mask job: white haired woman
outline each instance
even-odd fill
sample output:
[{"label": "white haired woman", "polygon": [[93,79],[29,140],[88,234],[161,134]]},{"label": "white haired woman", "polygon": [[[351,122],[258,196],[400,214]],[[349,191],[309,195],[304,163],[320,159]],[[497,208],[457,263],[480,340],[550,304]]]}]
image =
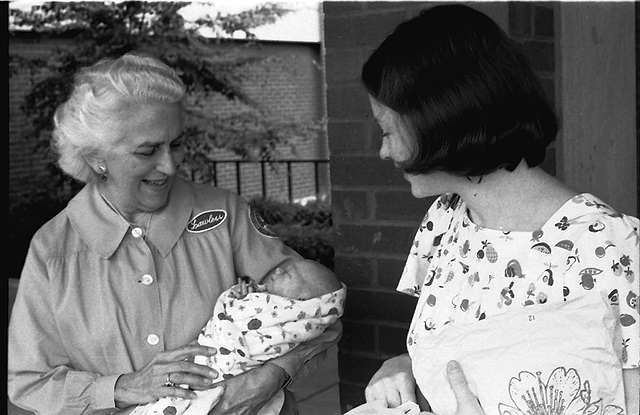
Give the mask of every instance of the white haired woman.
[{"label": "white haired woman", "polygon": [[[68,175],[87,184],[58,215],[43,226],[33,237],[21,276],[9,329],[8,360],[8,395],[14,404],[36,413],[61,414],[114,413],[164,397],[194,398],[195,391],[210,388],[219,373],[192,360],[196,355],[211,356],[212,350],[196,343],[199,332],[211,316],[218,295],[235,283],[235,275],[252,275],[259,281],[270,269],[298,254],[274,237],[242,198],[228,191],[181,180],[175,175],[184,156],[182,103],[186,87],[172,69],[154,58],[129,53],[118,59],[105,59],[78,72],[70,98],[56,110],[52,143],[59,156],[58,165]],[[339,322],[314,341],[300,346],[295,351],[247,373],[223,381],[225,392],[211,413],[254,414],[298,373],[309,370],[339,338],[341,330]],[[288,391],[280,412],[285,414],[297,412],[293,394]]]}]

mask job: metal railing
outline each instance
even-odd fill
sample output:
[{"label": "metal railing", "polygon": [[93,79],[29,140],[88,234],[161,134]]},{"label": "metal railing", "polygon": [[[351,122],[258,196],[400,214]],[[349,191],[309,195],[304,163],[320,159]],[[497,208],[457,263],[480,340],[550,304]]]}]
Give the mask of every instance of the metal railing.
[{"label": "metal railing", "polygon": [[[329,191],[328,186],[328,171],[324,172],[327,179],[324,184],[321,178],[320,166],[328,166],[329,160],[323,159],[286,159],[288,160],[264,161],[236,160],[230,160],[212,161],[209,165],[209,174],[211,183],[215,186],[219,186],[220,178],[219,166],[224,165],[235,165],[235,175],[236,193],[242,196],[243,190],[243,178],[241,165],[253,164],[260,166],[259,172],[262,196],[266,198],[269,194],[269,189],[267,181],[267,169],[274,165],[286,165],[287,194],[289,202],[293,202],[294,177],[292,165],[307,164],[313,164],[313,182],[316,196],[325,191]],[[325,184],[325,189],[321,187]]]}]

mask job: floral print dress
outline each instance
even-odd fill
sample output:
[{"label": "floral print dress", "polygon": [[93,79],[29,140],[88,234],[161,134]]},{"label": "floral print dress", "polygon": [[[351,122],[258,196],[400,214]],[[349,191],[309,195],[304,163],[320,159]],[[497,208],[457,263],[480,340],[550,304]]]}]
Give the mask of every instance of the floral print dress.
[{"label": "floral print dress", "polygon": [[618,213],[591,194],[580,194],[567,201],[541,228],[532,232],[506,232],[480,227],[470,220],[465,203],[456,194],[445,194],[438,198],[428,211],[417,232],[397,289],[402,292],[419,297],[407,339],[409,355],[418,351],[420,339],[435,338],[454,325],[468,325],[526,307],[559,304],[584,297],[597,304],[599,297],[603,308],[611,308],[616,319],[616,350],[622,368],[639,368],[640,345],[638,303],[639,281],[639,219]]}]

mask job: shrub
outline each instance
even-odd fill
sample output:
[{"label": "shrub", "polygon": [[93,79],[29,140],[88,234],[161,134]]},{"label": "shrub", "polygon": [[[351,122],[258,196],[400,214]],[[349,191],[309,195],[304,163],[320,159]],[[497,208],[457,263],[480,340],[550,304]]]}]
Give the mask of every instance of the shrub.
[{"label": "shrub", "polygon": [[318,201],[303,206],[298,204],[282,202],[261,198],[252,200],[250,203],[255,209],[271,227],[275,234],[279,236],[285,244],[296,251],[305,258],[315,260],[332,269],[334,252],[332,240],[332,215],[329,203]]}]

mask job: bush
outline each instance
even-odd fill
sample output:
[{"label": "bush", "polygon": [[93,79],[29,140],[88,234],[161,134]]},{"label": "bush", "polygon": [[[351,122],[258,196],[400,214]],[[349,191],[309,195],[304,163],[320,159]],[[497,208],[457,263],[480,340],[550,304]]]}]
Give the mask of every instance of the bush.
[{"label": "bush", "polygon": [[330,206],[328,203],[320,201],[311,202],[303,206],[299,204],[276,201],[271,199],[257,198],[249,202],[256,211],[270,225],[282,224],[287,225],[296,225],[318,229],[330,229],[332,226],[332,218]]},{"label": "bush", "polygon": [[334,264],[333,259],[334,253],[332,237],[332,215],[330,206],[327,202],[316,201],[303,206],[298,204],[282,202],[262,198],[252,200],[250,203],[254,208],[271,227],[275,234],[279,236],[285,244],[296,251],[305,258],[315,260],[332,269]]}]

